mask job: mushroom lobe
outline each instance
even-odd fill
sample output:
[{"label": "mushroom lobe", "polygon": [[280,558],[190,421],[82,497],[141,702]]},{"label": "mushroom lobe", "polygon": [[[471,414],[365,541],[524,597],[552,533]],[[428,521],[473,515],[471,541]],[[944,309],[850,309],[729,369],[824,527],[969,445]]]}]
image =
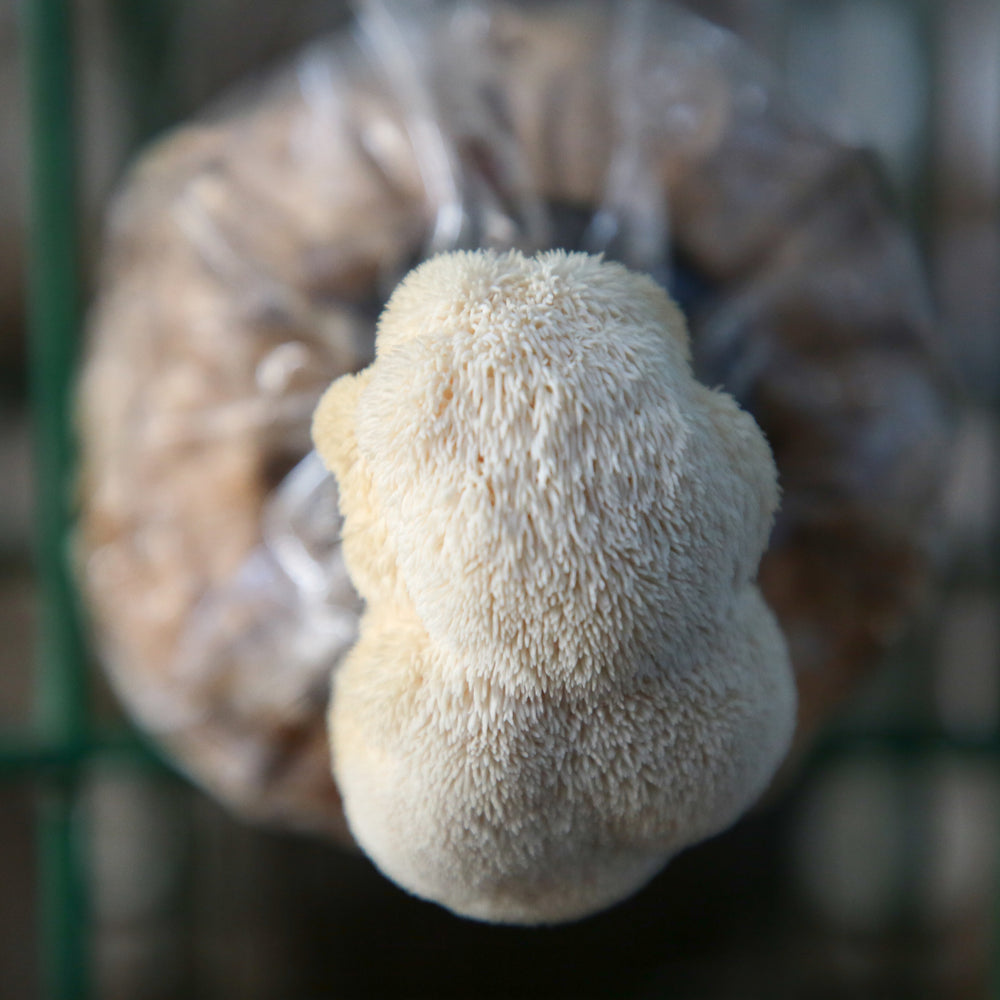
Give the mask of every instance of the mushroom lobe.
[{"label": "mushroom lobe", "polygon": [[754,581],[778,501],[776,472],[768,445],[754,421],[727,395],[699,384],[691,374],[685,318],[653,279],[585,254],[474,252],[443,254],[417,267],[396,289],[379,320],[374,363],[333,383],[316,410],[313,433],[317,449],[337,479],[344,518],[343,551],[352,579],[366,603],[358,641],[335,674],[330,724],[333,765],[351,831],[377,866],[406,889],[472,918],[515,924],[572,920],[613,904],[639,888],[679,850],[731,824],[762,793],[792,740],[796,693],[783,636]]}]

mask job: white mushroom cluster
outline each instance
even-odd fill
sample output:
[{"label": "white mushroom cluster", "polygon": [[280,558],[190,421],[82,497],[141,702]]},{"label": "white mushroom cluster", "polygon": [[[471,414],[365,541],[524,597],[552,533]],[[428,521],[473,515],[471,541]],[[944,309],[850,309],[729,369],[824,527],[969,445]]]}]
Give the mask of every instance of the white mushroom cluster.
[{"label": "white mushroom cluster", "polygon": [[440,255],[417,268],[396,289],[379,322],[375,362],[333,383],[316,410],[313,440],[340,487],[347,567],[366,604],[358,641],[335,675],[330,719],[333,765],[352,833],[379,868],[405,888],[469,917],[499,922],[542,923],[573,919],[613,904],[639,888],[681,849],[730,825],[764,790],[792,739],[796,692],[783,638],[754,581],[778,499],[775,466],[762,432],[730,396],[699,384],[691,374],[686,325],[677,307],[653,280],[592,256],[555,251],[538,254],[475,252]]}]

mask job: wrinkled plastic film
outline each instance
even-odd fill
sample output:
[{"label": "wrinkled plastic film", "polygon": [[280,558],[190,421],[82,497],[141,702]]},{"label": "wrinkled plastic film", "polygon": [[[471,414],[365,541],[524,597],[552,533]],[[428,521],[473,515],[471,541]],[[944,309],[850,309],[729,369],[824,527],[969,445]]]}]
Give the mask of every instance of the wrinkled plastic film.
[{"label": "wrinkled plastic film", "polygon": [[648,105],[647,86],[654,76],[648,72],[647,47],[653,25],[654,3],[649,0],[639,0],[616,8],[609,57],[609,89],[618,133],[608,168],[605,189],[584,237],[584,247],[588,252],[605,254],[621,261],[631,268],[648,272],[665,285],[671,284],[668,263],[670,240],[665,188],[658,173],[651,143],[655,134]]},{"label": "wrinkled plastic film", "polygon": [[211,791],[250,816],[346,836],[329,767],[325,718],[331,674],[354,642],[359,606],[340,556],[336,487],[309,449],[310,414],[327,384],[371,359],[377,312],[400,277],[419,260],[444,249],[565,247],[605,253],[668,283],[689,315],[695,367],[703,381],[729,388],[761,424],[775,452],[785,496],[761,581],[793,648],[806,733],[830,710],[901,622],[920,581],[946,425],[921,277],[905,235],[887,212],[865,161],[801,120],[766,70],[730,35],[669,3],[360,0],[355,30],[310,46],[286,68],[161,140],[140,160],[113,206],[80,397],[82,575],[105,660],[127,705]]},{"label": "wrinkled plastic film", "polygon": [[502,87],[512,68],[494,31],[495,5],[471,2],[458,5],[438,0],[406,4],[397,0],[365,0],[356,4],[361,42],[396,99],[406,108],[408,128],[434,217],[424,256],[448,250],[490,247],[499,250],[515,247],[529,251],[550,245],[552,237],[546,207],[539,194],[503,104]]}]

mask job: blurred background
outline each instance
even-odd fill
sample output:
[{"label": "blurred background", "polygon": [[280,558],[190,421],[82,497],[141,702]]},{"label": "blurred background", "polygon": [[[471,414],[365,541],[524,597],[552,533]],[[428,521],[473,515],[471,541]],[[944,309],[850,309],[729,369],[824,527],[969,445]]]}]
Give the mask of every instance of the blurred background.
[{"label": "blurred background", "polygon": [[[574,927],[532,932],[476,926],[406,897],[359,858],[303,838],[260,831],[235,821],[142,750],[103,754],[78,769],[17,748],[38,715],[34,672],[39,628],[31,545],[35,530],[24,290],[28,133],[18,4],[0,5],[0,726],[0,998],[88,995],[104,998],[435,997],[956,998],[1000,997],[1000,909],[997,892],[1000,851],[1000,617],[998,613],[998,393],[1000,389],[1000,4],[994,0],[692,0],[686,6],[734,30],[782,73],[796,99],[835,136],[878,153],[895,198],[916,232],[961,398],[933,597],[872,682],[857,696],[784,794],[730,832],[686,854],[633,901]],[[104,204],[131,153],[145,137],[197,110],[229,84],[345,21],[347,5],[329,0],[187,0],[74,0],[83,241],[92,261]],[[127,730],[95,670],[93,694],[103,730]]]}]

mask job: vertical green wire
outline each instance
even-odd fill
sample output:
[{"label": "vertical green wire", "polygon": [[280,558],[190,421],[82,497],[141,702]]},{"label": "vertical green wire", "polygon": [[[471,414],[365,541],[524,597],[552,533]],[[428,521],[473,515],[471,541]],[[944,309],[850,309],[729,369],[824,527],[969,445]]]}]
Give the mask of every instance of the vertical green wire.
[{"label": "vertical green wire", "polygon": [[[80,304],[78,258],[73,53],[71,11],[69,0],[26,0],[20,5],[23,29],[26,99],[29,116],[30,254],[29,275],[30,357],[37,485],[37,569],[40,594],[39,665],[37,676],[37,720],[42,740],[51,747],[82,748],[88,733],[86,661],[68,561],[67,544],[71,520],[72,442],[69,411]],[[43,785],[38,818],[39,908],[42,975],[47,995],[55,1000],[80,1000],[88,995],[89,922],[75,771],[68,771]]]},{"label": "vertical green wire", "polygon": [[111,9],[128,99],[133,141],[144,140],[170,123],[178,113],[178,89],[175,73],[177,66],[174,49],[176,41],[176,22],[184,7],[182,0],[114,0]]},{"label": "vertical green wire", "polygon": [[71,28],[67,0],[35,0],[22,4],[30,118],[30,221],[31,235],[29,275],[30,357],[37,485],[37,565],[44,606],[40,633],[39,722],[47,736],[76,742],[86,736],[88,715],[84,650],[68,561],[67,541],[71,523],[72,483],[72,436],[70,426],[70,389],[73,376],[80,306],[79,286]]},{"label": "vertical green wire", "polygon": [[924,105],[917,150],[918,165],[912,178],[912,188],[908,193],[907,208],[923,254],[927,258],[933,251],[935,200],[936,195],[935,174],[937,151],[935,147],[937,123],[935,116],[939,78],[942,72],[939,42],[943,28],[943,6],[939,0],[918,0],[913,5],[911,15],[914,19],[924,75]]}]

